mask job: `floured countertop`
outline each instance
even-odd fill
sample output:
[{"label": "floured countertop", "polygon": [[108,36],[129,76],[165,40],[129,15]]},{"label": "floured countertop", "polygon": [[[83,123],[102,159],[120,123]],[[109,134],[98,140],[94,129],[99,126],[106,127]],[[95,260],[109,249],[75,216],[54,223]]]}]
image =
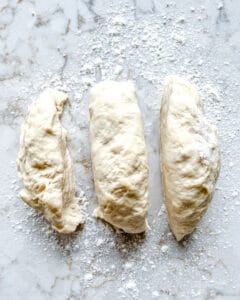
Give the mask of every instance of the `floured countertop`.
[{"label": "floured countertop", "polygon": [[[0,216],[0,298],[5,300],[72,299],[106,300],[125,299],[240,299],[240,240],[239,236],[240,220],[240,178],[239,174],[240,120],[239,80],[240,76],[240,2],[228,0],[224,1],[120,0],[82,0],[70,1],[2,0],[0,4],[0,132],[1,187]],[[140,106],[143,113],[150,168],[149,223],[151,230],[145,235],[132,236],[114,231],[112,227],[94,218],[91,214],[97,205],[92,178],[88,131],[88,90],[94,83],[103,79],[122,80],[129,79],[135,81]],[[163,203],[159,155],[159,110],[164,77],[173,73],[186,77],[197,86],[203,99],[208,118],[219,127],[222,155],[222,167],[214,198],[207,213],[191,236],[181,243],[177,243],[170,232]],[[68,132],[69,149],[73,158],[77,182],[77,189],[86,220],[83,229],[72,235],[66,236],[54,232],[40,214],[25,205],[18,196],[21,185],[18,180],[16,168],[16,159],[19,147],[20,126],[27,111],[28,106],[46,87],[56,87],[69,93],[69,101],[64,110],[63,123]]]}]

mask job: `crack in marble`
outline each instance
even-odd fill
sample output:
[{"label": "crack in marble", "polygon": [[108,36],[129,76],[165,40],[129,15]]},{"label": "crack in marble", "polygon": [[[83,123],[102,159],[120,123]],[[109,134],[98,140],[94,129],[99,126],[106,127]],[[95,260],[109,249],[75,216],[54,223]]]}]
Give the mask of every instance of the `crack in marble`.
[{"label": "crack in marble", "polygon": [[80,30],[82,26],[85,22],[85,18],[79,13],[79,9],[78,11],[77,16],[77,26],[78,30]]},{"label": "crack in marble", "polygon": [[11,5],[7,5],[5,6],[0,9],[0,13],[4,13],[5,10],[8,9],[11,11],[11,16],[12,16],[11,20],[7,23],[5,24],[1,24],[0,22],[0,37],[3,39],[1,36],[1,31],[6,30],[8,26],[10,26],[13,22],[15,17],[16,11],[17,9],[13,7],[9,6]]},{"label": "crack in marble", "polygon": [[240,295],[239,293],[236,293],[224,292],[219,289],[212,288],[208,287],[208,289],[207,287],[205,291],[206,297],[205,295],[204,300],[216,299],[220,297],[226,297],[227,299],[232,298],[239,299],[234,297],[237,297],[239,297]]},{"label": "crack in marble", "polygon": [[218,15],[216,21],[217,24],[224,22],[222,23],[228,23],[230,22],[227,14],[225,6],[225,2],[223,0],[222,3],[218,10]]},{"label": "crack in marble", "polygon": [[50,19],[44,20],[42,16],[38,15],[37,14],[36,19],[34,25],[37,27],[47,26],[50,22]]},{"label": "crack in marble", "polygon": [[159,289],[158,291],[162,294],[172,297],[176,299],[177,299],[177,293],[173,293],[170,291],[166,289]]},{"label": "crack in marble", "polygon": [[63,35],[67,35],[69,33],[70,29],[71,20],[69,19],[68,19],[65,29],[65,33],[64,31]]},{"label": "crack in marble", "polygon": [[60,53],[63,58],[63,63],[61,67],[60,66],[60,70],[59,72],[61,80],[63,79],[63,75],[68,62],[68,58],[69,58],[68,54],[63,54],[59,48],[58,51]]},{"label": "crack in marble", "polygon": [[[24,113],[22,108],[18,102],[10,102],[10,100],[9,100],[6,108],[0,111],[0,123],[1,125],[6,124],[10,126],[12,126],[18,117],[24,117]],[[9,78],[5,80],[12,79],[10,78]],[[1,82],[1,78],[0,80]]]},{"label": "crack in marble", "polygon": [[42,295],[50,297],[51,295],[51,291],[49,291],[44,288],[43,287],[39,282],[36,282],[36,289],[41,292]]},{"label": "crack in marble", "polygon": [[90,289],[96,289],[94,288],[98,289],[104,287],[107,283],[114,282],[114,281],[119,279],[120,275],[121,274],[116,274],[111,278],[109,278],[104,280],[98,284],[89,284],[89,285],[84,287],[82,292],[81,293],[81,298],[79,299],[88,299],[86,298],[87,296],[87,291]]},{"label": "crack in marble", "polygon": [[95,1],[96,0],[86,0],[88,1],[84,1],[84,2],[86,5],[89,11],[93,16],[93,19],[95,23],[97,23],[103,18],[98,14],[96,13],[94,9]]}]

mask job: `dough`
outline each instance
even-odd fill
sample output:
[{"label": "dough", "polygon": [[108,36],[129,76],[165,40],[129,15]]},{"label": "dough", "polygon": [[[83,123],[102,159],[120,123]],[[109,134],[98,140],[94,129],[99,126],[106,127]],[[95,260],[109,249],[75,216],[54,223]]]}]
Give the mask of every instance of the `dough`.
[{"label": "dough", "polygon": [[148,203],[148,179],[149,173],[146,148],[141,114],[138,106],[133,83],[129,82],[124,82],[104,81],[92,88],[90,95],[90,132],[92,164],[95,185],[99,206],[95,211],[95,216],[101,218],[128,233],[139,233],[147,230],[147,223],[146,219]]},{"label": "dough", "polygon": [[192,232],[201,218],[205,213],[212,198],[220,167],[220,152],[219,148],[217,128],[213,125],[209,123],[204,115],[203,105],[202,101],[195,88],[187,81],[176,76],[167,77],[163,93],[160,116],[161,152],[162,177],[169,224],[177,240],[181,240],[184,236]]},{"label": "dough", "polygon": [[75,231],[76,227],[84,221],[75,198],[75,181],[71,159],[66,144],[66,130],[61,126],[60,119],[63,107],[67,99],[67,95],[61,92],[50,89],[46,89],[40,96],[31,106],[21,129],[21,133],[20,148],[18,160],[18,170],[19,176],[24,185],[24,189],[19,193],[22,200],[32,207],[41,211],[52,226],[56,230],[63,233],[70,233]]}]

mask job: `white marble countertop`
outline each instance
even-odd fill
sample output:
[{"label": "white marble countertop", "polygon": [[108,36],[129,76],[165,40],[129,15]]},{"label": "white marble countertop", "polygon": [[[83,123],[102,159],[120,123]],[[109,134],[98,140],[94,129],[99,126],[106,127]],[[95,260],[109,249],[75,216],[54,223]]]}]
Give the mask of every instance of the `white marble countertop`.
[{"label": "white marble countertop", "polygon": [[[0,300],[78,299],[240,299],[240,239],[239,235],[240,221],[239,177],[240,117],[239,81],[240,75],[240,5],[238,1],[150,0],[71,0],[67,1],[51,0],[0,0],[0,167],[1,193],[0,206]],[[144,236],[130,236],[115,232],[111,227],[92,217],[92,211],[97,204],[93,187],[88,140],[88,88],[99,79],[132,79],[136,83],[140,105],[143,112],[150,167],[150,194],[149,223],[152,229]],[[159,162],[158,118],[163,79],[170,74],[184,75],[197,85],[204,100],[207,116],[219,127],[221,139],[222,167],[216,193],[208,211],[193,234],[182,243],[177,243],[170,232],[164,211]],[[18,152],[20,127],[29,105],[46,86],[60,87],[69,93],[69,102],[64,110],[63,122],[68,131],[69,146],[75,165],[78,194],[82,199],[86,216],[86,222],[82,230],[71,236],[63,236],[53,231],[41,215],[25,205],[18,197],[20,186],[16,170],[16,157]]]}]

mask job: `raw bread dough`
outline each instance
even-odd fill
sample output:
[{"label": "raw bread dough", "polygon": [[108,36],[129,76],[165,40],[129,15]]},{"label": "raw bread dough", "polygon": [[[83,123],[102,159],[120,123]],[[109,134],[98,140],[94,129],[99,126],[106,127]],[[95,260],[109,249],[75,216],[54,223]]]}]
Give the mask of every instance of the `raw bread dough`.
[{"label": "raw bread dough", "polygon": [[125,82],[103,81],[92,88],[90,95],[90,131],[92,163],[95,186],[99,204],[99,206],[95,211],[95,216],[103,219],[128,233],[139,233],[147,230],[147,223],[146,219],[148,203],[148,179],[149,173],[146,148],[141,114],[138,106],[133,83],[129,81]]},{"label": "raw bread dough", "polygon": [[172,76],[167,78],[164,89],[161,106],[160,121],[161,147],[161,154],[162,176],[164,189],[165,201],[167,209],[169,224],[177,240],[181,240],[184,236],[192,232],[201,218],[205,213],[209,203],[212,198],[220,167],[220,154],[217,128],[213,125],[209,123],[204,115],[203,105],[202,101],[195,88],[187,81],[176,76]]},{"label": "raw bread dough", "polygon": [[75,198],[75,181],[71,159],[66,144],[66,130],[61,126],[60,119],[63,107],[67,99],[67,94],[50,89],[46,89],[40,96],[31,106],[22,127],[21,132],[20,150],[18,160],[18,170],[19,176],[24,185],[24,189],[20,193],[21,199],[29,205],[36,209],[41,210],[54,229],[63,233],[70,233],[74,231],[79,224],[83,222],[83,218]]}]

